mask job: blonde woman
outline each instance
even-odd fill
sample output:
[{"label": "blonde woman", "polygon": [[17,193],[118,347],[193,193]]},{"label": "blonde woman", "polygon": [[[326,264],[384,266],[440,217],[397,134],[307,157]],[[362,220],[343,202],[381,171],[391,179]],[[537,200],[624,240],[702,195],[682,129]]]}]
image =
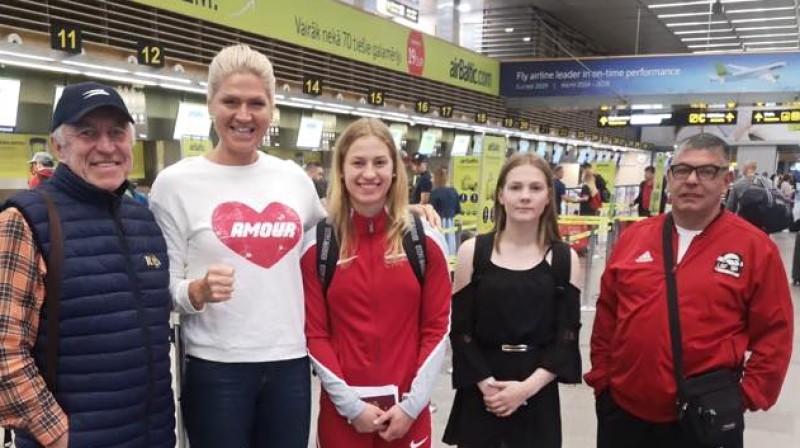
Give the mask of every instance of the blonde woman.
[{"label": "blonde woman", "polygon": [[600,193],[597,187],[596,178],[591,168],[585,168],[582,177],[583,185],[582,183],[580,194],[577,200],[579,203],[579,211],[580,215],[591,216],[597,215],[602,203]]},{"label": "blonde woman", "polygon": [[159,173],[150,193],[151,207],[167,239],[174,307],[180,313],[187,358],[181,407],[191,448],[243,447],[250,448],[307,448],[310,422],[310,371],[305,338],[302,282],[299,266],[303,234],[325,215],[311,180],[297,164],[266,155],[257,149],[270,125],[274,104],[275,79],[269,58],[243,44],[222,49],[209,66],[208,107],[219,142],[209,155],[184,159]]},{"label": "blonde woman", "polygon": [[306,301],[306,333],[311,360],[322,384],[317,440],[321,448],[431,447],[431,423],[428,403],[444,357],[445,340],[449,326],[450,284],[444,244],[439,234],[426,227],[424,234],[425,265],[423,278],[416,278],[412,261],[404,249],[404,238],[414,225],[409,218],[406,173],[388,127],[377,119],[359,119],[344,131],[334,149],[329,200],[329,223],[339,247],[335,273],[326,288],[320,278],[318,252],[330,249],[328,244],[308,234],[301,264]]}]

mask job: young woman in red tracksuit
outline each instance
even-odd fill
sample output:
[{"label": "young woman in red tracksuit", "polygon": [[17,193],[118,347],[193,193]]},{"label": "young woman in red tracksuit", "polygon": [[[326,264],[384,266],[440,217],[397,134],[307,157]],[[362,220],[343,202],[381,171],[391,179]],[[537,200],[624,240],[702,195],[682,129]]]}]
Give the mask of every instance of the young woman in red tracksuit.
[{"label": "young woman in red tracksuit", "polygon": [[[317,272],[317,251],[315,235],[308,235],[301,263],[306,300],[306,333],[310,356],[322,386],[318,427],[318,444],[321,448],[400,447],[422,448],[431,446],[430,395],[443,361],[449,322],[451,287],[445,255],[445,245],[438,233],[426,230],[426,268],[423,282],[418,280],[403,250],[402,237],[411,224],[407,209],[408,197],[404,167],[388,128],[377,119],[360,119],[345,129],[334,150],[329,208],[329,218],[340,246],[339,261],[329,288],[324,294]],[[397,387],[397,402],[376,406],[370,396],[390,395],[393,387]],[[365,387],[378,387],[377,391],[364,391]]]}]

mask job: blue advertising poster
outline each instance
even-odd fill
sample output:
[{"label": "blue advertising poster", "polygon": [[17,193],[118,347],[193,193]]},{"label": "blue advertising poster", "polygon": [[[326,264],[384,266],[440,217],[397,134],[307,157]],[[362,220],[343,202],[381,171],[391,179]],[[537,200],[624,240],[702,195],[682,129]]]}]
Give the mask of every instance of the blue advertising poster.
[{"label": "blue advertising poster", "polygon": [[782,52],[777,53],[696,55],[584,59],[579,62],[572,60],[558,60],[502,63],[501,68],[501,95],[508,97],[548,97],[590,95],[598,96],[623,95],[720,93],[800,91],[800,52]]}]

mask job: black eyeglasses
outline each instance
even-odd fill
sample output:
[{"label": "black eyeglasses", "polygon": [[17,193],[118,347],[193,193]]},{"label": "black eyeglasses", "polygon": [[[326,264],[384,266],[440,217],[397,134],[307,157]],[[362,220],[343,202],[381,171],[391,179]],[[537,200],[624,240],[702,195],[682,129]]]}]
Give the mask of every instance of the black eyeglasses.
[{"label": "black eyeglasses", "polygon": [[689,178],[692,172],[696,172],[698,178],[702,180],[712,180],[723,170],[727,170],[727,166],[705,165],[695,166],[687,164],[677,164],[671,166],[669,168],[673,178],[676,180],[683,181]]}]

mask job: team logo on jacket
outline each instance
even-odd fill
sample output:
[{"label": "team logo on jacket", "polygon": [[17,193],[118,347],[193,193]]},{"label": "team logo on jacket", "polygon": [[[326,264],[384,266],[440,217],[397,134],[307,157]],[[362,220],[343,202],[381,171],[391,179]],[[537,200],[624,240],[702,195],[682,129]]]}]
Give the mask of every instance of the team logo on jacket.
[{"label": "team logo on jacket", "polygon": [[269,204],[266,208],[259,212],[245,204],[237,202],[226,202],[216,207],[212,215],[212,223],[213,231],[224,245],[242,257],[255,264],[265,268],[270,268],[278,262],[297,245],[302,236],[302,225],[298,214],[291,208],[281,203],[275,202]]},{"label": "team logo on jacket", "polygon": [[744,266],[744,264],[741,256],[735,253],[726,253],[717,258],[714,270],[719,273],[726,274],[734,277],[739,278]]},{"label": "team logo on jacket", "polygon": [[147,267],[151,268],[156,269],[160,268],[162,264],[160,260],[156,255],[152,254],[145,254],[144,256],[143,254],[144,261]]}]

